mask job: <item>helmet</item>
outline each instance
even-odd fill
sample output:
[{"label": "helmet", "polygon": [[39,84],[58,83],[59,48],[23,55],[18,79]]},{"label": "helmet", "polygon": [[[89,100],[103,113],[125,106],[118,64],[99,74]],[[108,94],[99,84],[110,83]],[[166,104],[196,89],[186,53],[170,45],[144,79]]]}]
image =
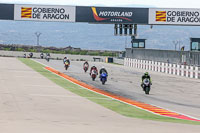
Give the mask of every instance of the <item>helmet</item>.
[{"label": "helmet", "polygon": [[106,67],[103,66],[100,68],[104,69]]},{"label": "helmet", "polygon": [[144,75],[149,75],[148,72],[145,72]]}]

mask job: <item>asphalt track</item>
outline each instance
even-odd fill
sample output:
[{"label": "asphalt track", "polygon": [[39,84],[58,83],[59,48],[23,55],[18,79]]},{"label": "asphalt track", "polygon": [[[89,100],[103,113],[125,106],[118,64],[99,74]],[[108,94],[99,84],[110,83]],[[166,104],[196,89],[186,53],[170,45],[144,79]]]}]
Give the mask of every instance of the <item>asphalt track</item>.
[{"label": "asphalt track", "polygon": [[199,133],[200,129],[200,126],[196,125],[190,125],[174,123],[158,122],[154,121],[137,119],[125,117],[114,112],[90,101],[85,98],[81,97],[70,92],[57,85],[48,79],[32,69],[27,66],[15,58],[5,58],[0,57],[0,127],[0,133],[66,133],[81,133],[79,132],[88,133],[123,133],[121,132],[129,133],[136,132],[147,133],[151,132],[156,133],[175,133],[179,132],[184,133]]},{"label": "asphalt track", "polygon": [[106,85],[102,85],[97,78],[96,81],[92,81],[90,77],[88,72],[84,73],[82,68],[83,62],[72,61],[70,68],[65,72],[62,61],[56,60],[51,60],[50,62],[46,62],[46,60],[40,60],[40,59],[36,61],[38,61],[49,66],[54,68],[59,71],[88,84],[96,87],[103,90],[125,97],[138,101],[146,103],[153,105],[176,112],[181,113],[200,119],[200,79],[191,79],[183,77],[176,76],[164,74],[162,73],[150,72],[152,79],[153,85],[149,95],[145,95],[140,86],[140,80],[141,76],[144,72],[144,70],[130,68],[123,66],[111,64],[96,62],[90,62],[90,66],[94,65],[100,68],[103,66],[107,69],[109,74],[108,81]]}]

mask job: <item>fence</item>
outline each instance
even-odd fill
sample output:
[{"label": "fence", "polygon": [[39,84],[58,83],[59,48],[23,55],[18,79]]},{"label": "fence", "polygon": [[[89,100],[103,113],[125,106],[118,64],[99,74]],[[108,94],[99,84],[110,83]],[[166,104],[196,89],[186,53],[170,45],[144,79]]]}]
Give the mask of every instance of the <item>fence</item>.
[{"label": "fence", "polygon": [[165,50],[146,49],[140,49],[130,48],[126,48],[126,57],[129,58],[144,60],[151,60],[159,62],[163,62],[177,64],[184,64],[200,66],[200,52],[185,51],[181,51]]},{"label": "fence", "polygon": [[136,68],[148,70],[153,71],[160,72],[168,74],[170,74],[192,78],[200,79],[200,67],[194,66],[183,65],[175,64],[160,62],[144,60],[141,60],[129,58],[125,58],[124,61],[124,66],[126,66]]}]

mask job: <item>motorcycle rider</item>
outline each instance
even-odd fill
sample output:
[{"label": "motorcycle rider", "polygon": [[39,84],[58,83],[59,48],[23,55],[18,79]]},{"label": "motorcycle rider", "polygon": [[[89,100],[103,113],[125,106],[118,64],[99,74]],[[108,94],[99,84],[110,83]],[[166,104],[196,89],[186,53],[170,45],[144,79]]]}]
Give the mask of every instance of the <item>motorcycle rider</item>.
[{"label": "motorcycle rider", "polygon": [[89,64],[88,61],[85,61],[83,65],[83,68],[87,67],[88,68],[89,68]]},{"label": "motorcycle rider", "polygon": [[67,57],[64,57],[63,61],[64,65],[67,59]]},{"label": "motorcycle rider", "polygon": [[150,83],[151,86],[152,84],[151,78],[148,72],[145,72],[143,76],[142,75],[141,86],[144,90],[143,85],[144,78],[145,79],[149,79]]},{"label": "motorcycle rider", "polygon": [[100,72],[100,76],[103,72],[106,73],[108,76],[108,73],[104,66],[102,66],[102,69],[101,67],[99,74]]},{"label": "motorcycle rider", "polygon": [[90,70],[90,76],[92,72],[94,69],[97,73],[98,76],[98,71],[96,66],[92,66]]},{"label": "motorcycle rider", "polygon": [[33,52],[29,53],[29,58],[32,58],[33,57],[33,53],[31,53]]},{"label": "motorcycle rider", "polygon": [[44,55],[42,52],[40,55],[41,59],[43,59]]},{"label": "motorcycle rider", "polygon": [[48,62],[50,59],[50,53],[46,53],[46,57],[45,57]]},{"label": "motorcycle rider", "polygon": [[70,60],[66,57],[64,61],[64,64],[68,63],[66,64],[70,65]]}]

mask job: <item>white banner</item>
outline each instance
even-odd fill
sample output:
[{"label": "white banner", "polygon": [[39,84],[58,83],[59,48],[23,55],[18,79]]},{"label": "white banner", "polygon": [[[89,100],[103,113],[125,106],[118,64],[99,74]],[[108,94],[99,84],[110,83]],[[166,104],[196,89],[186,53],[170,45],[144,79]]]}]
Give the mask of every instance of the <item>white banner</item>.
[{"label": "white banner", "polygon": [[75,22],[75,10],[76,10],[74,6],[52,6],[28,5],[15,5],[14,14],[14,20],[20,20],[37,21],[58,21],[71,22]]},{"label": "white banner", "polygon": [[166,8],[168,9],[162,8],[150,8],[149,11],[149,24],[153,24],[176,25],[200,25],[200,9],[172,9]]}]

